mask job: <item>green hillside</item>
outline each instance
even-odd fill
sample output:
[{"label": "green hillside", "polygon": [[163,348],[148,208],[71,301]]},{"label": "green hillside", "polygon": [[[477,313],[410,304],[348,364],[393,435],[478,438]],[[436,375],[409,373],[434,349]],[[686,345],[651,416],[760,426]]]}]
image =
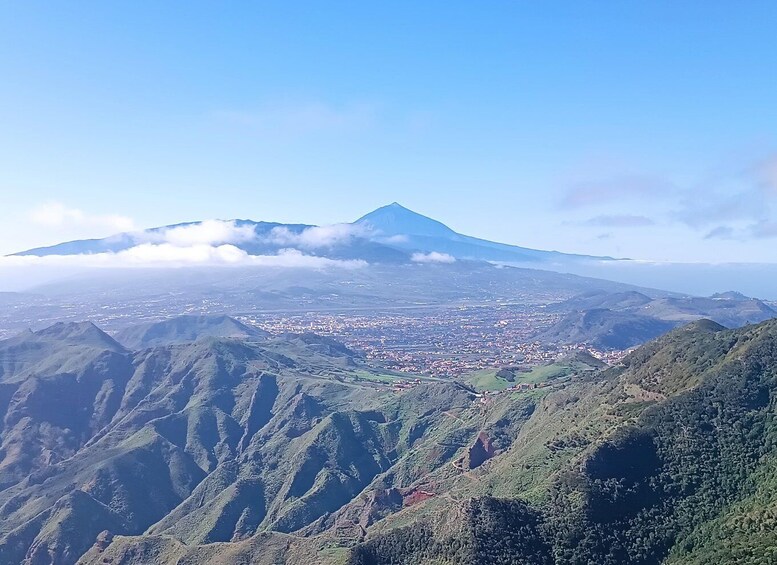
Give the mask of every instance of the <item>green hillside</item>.
[{"label": "green hillside", "polygon": [[[474,496],[499,494],[503,499],[475,498],[482,512],[458,511],[454,525],[441,513],[416,513],[417,525],[408,530],[385,529],[353,550],[350,563],[659,563],[774,563],[775,469],[774,443],[777,435],[773,414],[777,368],[777,324],[771,322],[727,332],[719,326],[702,322],[675,331],[629,356],[620,367],[601,373],[601,382],[549,394],[523,429],[533,435],[520,434],[512,449],[494,460],[485,486],[451,485],[451,495],[460,489]],[[501,536],[490,534],[498,523]],[[530,500],[529,506],[515,501]]]},{"label": "green hillside", "polygon": [[[474,563],[773,563],[777,492],[774,411],[777,371],[777,322],[730,330],[704,320],[673,331],[628,355],[618,366],[608,368],[582,353],[533,370],[472,375],[463,382],[410,378],[370,366],[333,340],[310,335],[261,338],[211,337],[129,351],[92,326],[62,326],[0,342],[2,428],[0,432],[0,563],[106,564],[175,563],[467,564]],[[480,395],[488,381],[531,382],[550,386]]]},{"label": "green hillside", "polygon": [[585,352],[576,352],[546,364],[530,367],[512,367],[483,369],[463,376],[460,380],[479,392],[488,391],[502,391],[516,386],[522,383],[536,385],[543,383],[551,383],[555,380],[573,376],[581,376],[594,370],[603,368],[606,364]]}]

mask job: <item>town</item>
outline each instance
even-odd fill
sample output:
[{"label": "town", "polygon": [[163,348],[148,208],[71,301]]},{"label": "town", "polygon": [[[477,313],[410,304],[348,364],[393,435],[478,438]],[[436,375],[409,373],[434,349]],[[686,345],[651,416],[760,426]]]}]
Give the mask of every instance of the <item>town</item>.
[{"label": "town", "polygon": [[183,313],[196,314],[221,313],[227,305],[238,312],[235,317],[248,324],[257,326],[274,334],[311,332],[335,338],[365,356],[366,360],[392,371],[443,378],[454,377],[484,369],[521,365],[531,367],[548,363],[569,352],[584,349],[605,362],[619,359],[623,352],[593,350],[585,344],[560,344],[534,339],[536,334],[558,321],[561,314],[534,301],[482,301],[477,303],[429,304],[412,307],[364,309],[353,311],[344,309],[276,311],[244,309],[246,303],[226,304],[219,300],[193,300],[180,296],[170,296],[163,300],[116,301],[98,306],[94,296],[83,296],[65,303],[39,295],[16,304],[8,296],[4,308],[0,310],[0,339],[11,336],[27,328],[39,329],[59,320],[91,320],[110,332],[137,321],[170,317]]},{"label": "town", "polygon": [[558,315],[541,307],[510,304],[485,305],[351,314],[347,313],[317,312],[277,314],[255,314],[240,316],[241,321],[258,326],[274,334],[311,332],[336,338],[355,350],[364,353],[367,360],[393,371],[444,378],[454,377],[484,369],[519,365],[531,367],[548,363],[569,352],[585,349],[607,363],[622,356],[617,352],[591,350],[583,344],[563,345],[537,342],[532,336],[558,319]]}]

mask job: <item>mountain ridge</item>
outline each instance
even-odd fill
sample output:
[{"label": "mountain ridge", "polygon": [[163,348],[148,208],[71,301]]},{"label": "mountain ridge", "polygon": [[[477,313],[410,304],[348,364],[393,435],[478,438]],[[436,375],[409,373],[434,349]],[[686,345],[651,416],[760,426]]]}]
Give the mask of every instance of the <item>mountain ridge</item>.
[{"label": "mountain ridge", "polygon": [[249,326],[227,315],[209,314],[211,315],[182,315],[160,321],[149,322],[130,326],[121,330],[114,335],[114,339],[129,349],[143,349],[154,346],[167,345],[192,341],[206,337],[227,338],[249,338],[260,339],[267,338],[270,334],[253,326]]},{"label": "mountain ridge", "polygon": [[[0,442],[0,562],[68,565],[164,563],[221,563],[244,562],[372,565],[425,562],[467,565],[474,563],[618,563],[704,562],[715,551],[734,563],[750,546],[757,556],[768,555],[768,543],[749,543],[740,518],[749,515],[760,529],[771,523],[769,506],[753,498],[760,492],[770,501],[777,489],[770,473],[777,465],[772,449],[777,432],[769,409],[777,392],[777,320],[732,330],[705,319],[671,331],[630,353],[617,364],[547,377],[533,388],[484,395],[446,380],[419,379],[415,386],[393,390],[363,376],[370,368],[337,343],[307,335],[270,337],[261,340],[208,336],[210,325],[193,325],[206,334],[200,339],[125,352],[95,346],[90,325],[74,324],[39,333],[60,349],[31,350],[27,367],[5,363],[15,357],[17,340],[0,341],[0,358],[7,370],[0,380]],[[736,543],[720,546],[721,531],[731,532]]]},{"label": "mountain ridge", "polygon": [[[353,234],[345,241],[322,246],[314,249],[287,242],[273,241],[273,229],[296,235],[320,226],[304,224],[291,224],[243,219],[225,220],[235,226],[254,230],[254,237],[245,241],[229,242],[252,255],[275,253],[284,248],[297,248],[305,252],[337,259],[345,258],[379,262],[410,261],[413,253],[444,253],[462,260],[517,262],[534,262],[589,259],[613,260],[609,257],[598,257],[532,249],[459,234],[441,222],[420,214],[395,202],[369,212],[350,224],[341,224],[353,227]],[[12,254],[19,256],[31,255],[36,256],[116,253],[150,241],[169,230],[199,226],[208,220],[180,223],[146,229],[140,232],[122,233],[104,238],[77,240],[22,251]]]}]

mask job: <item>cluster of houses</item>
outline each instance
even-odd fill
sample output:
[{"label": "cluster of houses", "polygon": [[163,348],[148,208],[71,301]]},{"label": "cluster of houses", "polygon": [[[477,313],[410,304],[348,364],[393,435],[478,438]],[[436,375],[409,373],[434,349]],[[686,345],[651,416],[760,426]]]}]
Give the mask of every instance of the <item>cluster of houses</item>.
[{"label": "cluster of houses", "polygon": [[412,380],[402,380],[396,381],[392,383],[392,388],[395,392],[399,392],[405,390],[411,389],[421,384],[421,379],[416,378]]}]

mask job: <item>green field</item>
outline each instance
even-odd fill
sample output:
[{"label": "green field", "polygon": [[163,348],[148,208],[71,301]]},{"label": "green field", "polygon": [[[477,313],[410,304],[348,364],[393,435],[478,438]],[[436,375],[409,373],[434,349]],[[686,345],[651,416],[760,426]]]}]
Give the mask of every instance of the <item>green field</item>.
[{"label": "green field", "polygon": [[530,383],[535,384],[552,380],[578,373],[595,369],[589,363],[577,359],[563,360],[545,365],[537,366],[526,372],[514,371],[514,383],[496,375],[501,369],[495,368],[484,369],[463,376],[461,380],[479,391],[500,391],[521,383]]},{"label": "green field", "polygon": [[424,376],[387,370],[373,369],[357,369],[352,372],[353,376],[358,379],[372,382],[388,384],[400,381],[409,381],[417,379],[426,382],[436,381],[440,380],[433,377]]}]

